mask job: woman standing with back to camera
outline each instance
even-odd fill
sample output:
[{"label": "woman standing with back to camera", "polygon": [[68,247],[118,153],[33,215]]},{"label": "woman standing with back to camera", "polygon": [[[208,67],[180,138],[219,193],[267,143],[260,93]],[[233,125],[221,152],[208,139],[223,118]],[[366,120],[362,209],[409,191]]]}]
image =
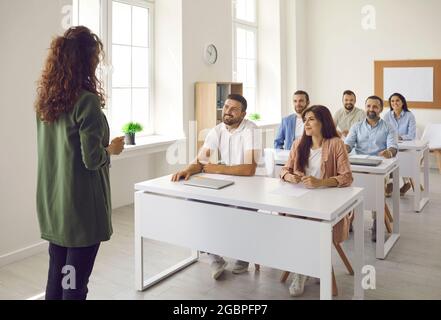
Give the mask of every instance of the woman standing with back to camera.
[{"label": "woman standing with back to camera", "polygon": [[[38,166],[37,199],[37,209],[42,239],[49,241],[49,268],[46,295],[46,300],[86,300],[88,291],[87,286],[101,241],[108,241],[112,234],[109,172],[110,156],[120,154],[124,148],[123,137],[116,138],[109,144],[109,127],[105,116],[101,110],[105,104],[104,95],[100,81],[96,78],[96,71],[103,53],[103,46],[99,38],[85,27],[73,27],[66,31],[64,35],[53,40],[39,84],[36,104],[37,122]],[[69,281],[63,281],[63,277],[69,275]]]}]

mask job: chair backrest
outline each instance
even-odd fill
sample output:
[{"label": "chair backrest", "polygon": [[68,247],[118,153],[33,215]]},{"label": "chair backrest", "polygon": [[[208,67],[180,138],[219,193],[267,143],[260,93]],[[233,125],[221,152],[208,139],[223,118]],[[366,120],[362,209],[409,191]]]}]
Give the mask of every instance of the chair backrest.
[{"label": "chair backrest", "polygon": [[421,139],[429,142],[429,147],[432,151],[433,150],[441,149],[441,124],[428,124],[425,128],[424,132]]},{"label": "chair backrest", "polygon": [[416,140],[422,140],[422,131],[423,131],[421,127],[417,126],[416,131]]},{"label": "chair backrest", "polygon": [[274,149],[267,148],[269,149],[265,149],[261,160],[256,170],[256,176],[259,176],[274,177],[275,173],[275,156]]}]

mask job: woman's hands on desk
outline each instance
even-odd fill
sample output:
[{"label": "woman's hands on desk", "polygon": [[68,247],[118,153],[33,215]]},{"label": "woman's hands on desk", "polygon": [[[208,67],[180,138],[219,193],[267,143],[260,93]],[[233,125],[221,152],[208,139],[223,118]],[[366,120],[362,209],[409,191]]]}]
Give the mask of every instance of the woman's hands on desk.
[{"label": "woman's hands on desk", "polygon": [[288,173],[288,174],[285,175],[282,180],[293,184],[297,184],[301,182],[302,179],[303,178],[297,175]]},{"label": "woman's hands on desk", "polygon": [[311,176],[303,177],[293,174],[288,174],[284,176],[282,180],[283,180],[290,183],[295,184],[303,183],[304,186],[310,189],[315,189],[323,187],[334,187],[338,186],[338,182],[335,178],[325,179],[319,179]]},{"label": "woman's hands on desk", "polygon": [[304,177],[302,178],[302,182],[307,188],[314,189],[319,188],[323,186],[323,181],[322,179],[318,179],[314,177],[310,176],[306,177]]}]

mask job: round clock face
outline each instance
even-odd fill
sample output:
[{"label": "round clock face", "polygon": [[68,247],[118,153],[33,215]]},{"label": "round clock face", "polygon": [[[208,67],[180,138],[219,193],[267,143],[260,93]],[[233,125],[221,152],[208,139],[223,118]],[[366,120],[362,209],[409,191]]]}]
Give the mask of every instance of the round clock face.
[{"label": "round clock face", "polygon": [[206,62],[210,64],[214,64],[216,63],[218,58],[218,54],[216,46],[212,44],[208,45],[205,51],[205,58]]}]

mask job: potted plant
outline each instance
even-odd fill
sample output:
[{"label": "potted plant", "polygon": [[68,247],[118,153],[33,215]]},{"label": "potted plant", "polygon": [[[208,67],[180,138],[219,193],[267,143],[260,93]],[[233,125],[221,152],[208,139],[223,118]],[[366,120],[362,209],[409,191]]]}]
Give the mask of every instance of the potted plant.
[{"label": "potted plant", "polygon": [[139,132],[143,131],[143,127],[141,124],[134,122],[129,122],[123,126],[122,130],[125,135],[125,143],[128,145],[136,145],[135,140],[135,135],[138,131]]},{"label": "potted plant", "polygon": [[261,117],[259,113],[252,113],[251,115],[250,113],[249,119],[253,121],[260,121],[261,119]]}]

